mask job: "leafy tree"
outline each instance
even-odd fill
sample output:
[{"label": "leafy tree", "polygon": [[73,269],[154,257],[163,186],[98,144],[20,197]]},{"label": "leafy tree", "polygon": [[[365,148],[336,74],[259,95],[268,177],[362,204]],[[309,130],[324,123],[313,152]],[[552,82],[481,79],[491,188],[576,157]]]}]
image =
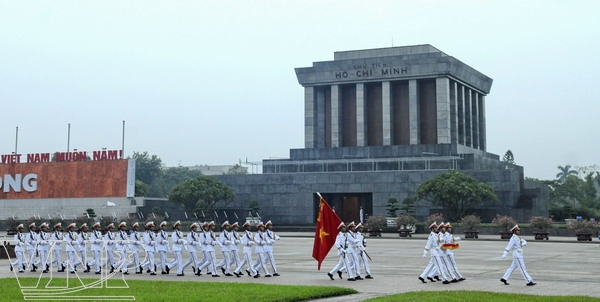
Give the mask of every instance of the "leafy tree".
[{"label": "leafy tree", "polygon": [[398,211],[400,209],[397,198],[393,197],[389,197],[387,201],[386,209],[388,213],[389,217],[395,217],[397,216],[396,211]]},{"label": "leafy tree", "polygon": [[136,158],[136,180],[139,180],[149,185],[153,183],[161,174],[161,170],[162,160],[156,155],[150,156],[147,151],[142,153],[138,152],[134,152],[132,158]]},{"label": "leafy tree", "polygon": [[572,175],[577,177],[578,173],[576,170],[572,170],[571,167],[572,166],[568,164],[564,166],[565,167],[559,165],[557,168],[561,171],[558,173],[557,173],[556,177],[561,184],[565,182],[568,176]]},{"label": "leafy tree", "polygon": [[250,200],[248,207],[250,211],[256,212],[260,210],[259,202],[258,201],[253,199],[254,200]]},{"label": "leafy tree", "polygon": [[153,182],[150,186],[150,196],[159,197],[167,197],[176,185],[187,180],[203,176],[202,172],[199,170],[192,170],[187,167],[172,167],[163,169],[161,175],[153,181]]},{"label": "leafy tree", "polygon": [[243,167],[239,164],[237,164],[230,168],[226,174],[233,175],[244,175],[248,174],[248,169],[244,167]]},{"label": "leafy tree", "polygon": [[416,201],[417,200],[413,197],[405,197],[402,202],[403,206],[402,208],[404,211],[404,213],[411,214],[409,213],[414,213],[416,210],[414,204]]},{"label": "leafy tree", "polygon": [[502,161],[511,164],[515,164],[514,157],[514,156],[511,150],[509,148],[503,157]]},{"label": "leafy tree", "polygon": [[86,211],[87,215],[91,218],[95,218],[96,216],[94,209],[90,208],[86,209]]},{"label": "leafy tree", "polygon": [[149,196],[148,194],[149,190],[150,190],[148,185],[143,182],[139,180],[136,180],[135,183],[135,196]]},{"label": "leafy tree", "polygon": [[475,206],[480,204],[485,201],[489,201],[496,200],[497,198],[492,188],[488,185],[464,174],[454,170],[449,170],[436,176],[420,185],[416,191],[416,198],[419,200],[429,200],[433,204],[443,207],[451,220],[457,221],[465,215],[472,211]]},{"label": "leafy tree", "polygon": [[171,202],[182,204],[187,211],[199,214],[199,209],[211,211],[222,205],[225,205],[231,202],[235,197],[233,189],[212,177],[206,176],[203,176],[187,180],[175,186],[168,197]]}]

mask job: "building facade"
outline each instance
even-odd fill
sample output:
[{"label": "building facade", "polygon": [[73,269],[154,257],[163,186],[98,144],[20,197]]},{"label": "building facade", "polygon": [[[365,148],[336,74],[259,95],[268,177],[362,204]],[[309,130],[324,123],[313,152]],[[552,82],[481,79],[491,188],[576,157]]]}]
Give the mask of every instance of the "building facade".
[{"label": "building facade", "polygon": [[[296,68],[297,81],[304,87],[305,145],[303,149],[290,149],[290,159],[263,159],[263,175],[222,175],[217,178],[234,188],[237,197],[232,207],[243,208],[251,200],[258,200],[264,217],[286,224],[314,224],[318,208],[318,191],[326,198],[344,221],[359,220],[369,215],[386,215],[385,207],[389,196],[400,200],[414,196],[418,185],[449,169],[458,170],[492,186],[499,200],[485,203],[476,211],[487,223],[498,213],[510,215],[520,221],[526,221],[531,215],[548,215],[548,194],[545,188],[533,182],[525,181],[523,167],[502,162],[499,156],[486,151],[485,97],[491,91],[492,79],[430,45],[411,46],[336,52],[332,61],[316,62],[310,67]],[[425,202],[416,202],[416,216],[421,219],[433,213],[443,211]]]}]

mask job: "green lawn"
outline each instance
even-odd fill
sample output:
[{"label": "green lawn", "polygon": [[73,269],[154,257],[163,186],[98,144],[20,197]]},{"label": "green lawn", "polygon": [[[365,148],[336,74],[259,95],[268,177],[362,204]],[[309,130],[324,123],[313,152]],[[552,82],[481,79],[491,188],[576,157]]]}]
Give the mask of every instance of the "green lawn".
[{"label": "green lawn", "polygon": [[421,291],[417,292],[412,292],[365,300],[371,302],[380,302],[384,301],[405,302],[421,301],[434,302],[516,302],[520,301],[543,302],[599,302],[600,298],[596,298],[580,296],[541,296],[518,294],[513,294],[477,291]]},{"label": "green lawn", "polygon": [[[110,279],[107,288],[89,288],[82,291],[66,294],[60,293],[57,298],[64,301],[80,296],[103,296],[107,298],[121,297],[125,300],[133,298],[137,301],[259,301],[300,301],[352,294],[357,292],[352,289],[330,286],[295,286],[264,284],[183,281],[162,281],[128,280],[126,284],[121,280]],[[27,286],[44,288],[43,294],[47,294],[49,290],[62,291],[61,287],[65,287],[67,281],[63,278],[55,278],[50,282],[50,278],[42,278],[38,286],[36,278],[19,278],[22,287]],[[3,285],[1,301],[23,301],[24,297],[15,278],[5,278],[0,280]],[[76,279],[69,279],[69,288],[82,284]],[[98,279],[83,279],[83,284],[92,285]],[[49,281],[52,289],[45,288]]]}]

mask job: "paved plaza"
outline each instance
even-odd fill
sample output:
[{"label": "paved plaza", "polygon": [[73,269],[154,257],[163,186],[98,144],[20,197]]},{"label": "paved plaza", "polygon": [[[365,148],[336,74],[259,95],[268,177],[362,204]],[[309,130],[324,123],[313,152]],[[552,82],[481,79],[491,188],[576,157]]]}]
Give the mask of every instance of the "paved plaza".
[{"label": "paved plaza", "polygon": [[[509,280],[510,286],[503,285],[499,280],[511,263],[511,256],[501,260],[502,252],[508,240],[500,240],[500,236],[484,235],[477,239],[462,240],[459,249],[455,250],[455,256],[461,273],[466,277],[467,281],[445,285],[440,282],[423,284],[417,278],[428,263],[429,258],[422,257],[427,234],[416,234],[411,238],[399,238],[397,234],[385,234],[380,238],[367,238],[367,251],[372,258],[371,267],[373,279],[350,282],[344,279],[330,280],[326,273],[339,261],[334,248],[323,263],[321,270],[317,271],[317,263],[312,257],[313,233],[278,233],[282,239],[275,245],[275,254],[279,271],[282,276],[269,278],[231,277],[210,278],[204,274],[199,277],[192,274],[189,268],[184,277],[178,277],[173,274],[151,276],[145,273],[141,275],[130,274],[126,279],[166,280],[172,281],[185,280],[195,280],[203,282],[241,282],[298,285],[329,285],[353,288],[361,293],[351,296],[324,299],[321,301],[358,301],[374,297],[413,291],[450,290],[476,290],[496,292],[542,295],[582,295],[600,297],[600,290],[598,283],[600,272],[600,245],[597,239],[592,242],[577,242],[575,237],[552,237],[550,241],[536,241],[530,236],[522,236],[529,242],[524,251],[524,257],[527,268],[537,285],[532,287],[526,286],[521,274],[516,270]],[[15,277],[9,270],[8,259],[1,259],[0,264],[0,278]],[[18,276],[38,276],[38,273],[26,272]],[[9,238],[0,238],[3,242]]]}]

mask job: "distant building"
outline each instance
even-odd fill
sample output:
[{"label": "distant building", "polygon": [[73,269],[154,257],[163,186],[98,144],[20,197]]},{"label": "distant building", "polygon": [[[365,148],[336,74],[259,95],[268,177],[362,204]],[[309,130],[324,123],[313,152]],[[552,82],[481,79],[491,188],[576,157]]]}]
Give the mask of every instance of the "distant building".
[{"label": "distant building", "polygon": [[[234,165],[198,165],[194,166],[185,166],[185,168],[187,168],[191,170],[197,170],[201,171],[203,175],[211,176],[218,175],[227,174],[233,167],[234,169]],[[240,166],[240,169],[244,171],[246,173],[248,173],[248,168],[246,167]]]},{"label": "distant building", "polygon": [[[492,186],[499,199],[496,203],[479,208],[478,213],[487,222],[498,213],[508,214],[520,221],[525,221],[532,215],[548,215],[548,190],[539,184],[524,180],[523,167],[502,162],[500,156],[486,152],[485,96],[491,91],[492,79],[430,45],[410,46],[336,52],[332,61],[316,62],[310,67],[296,68],[297,81],[304,87],[305,148],[290,150],[290,159],[263,159],[263,175],[222,175],[216,177],[236,190],[236,199],[232,207],[244,208],[250,200],[259,200],[262,216],[286,224],[310,224],[315,223],[319,197],[314,192],[321,192],[344,221],[359,220],[361,212],[367,215],[385,215],[386,200],[392,196],[401,201],[406,197],[414,196],[416,188],[423,182],[448,169],[458,170]],[[416,215],[421,218],[442,210],[423,203],[417,203]]]}]

